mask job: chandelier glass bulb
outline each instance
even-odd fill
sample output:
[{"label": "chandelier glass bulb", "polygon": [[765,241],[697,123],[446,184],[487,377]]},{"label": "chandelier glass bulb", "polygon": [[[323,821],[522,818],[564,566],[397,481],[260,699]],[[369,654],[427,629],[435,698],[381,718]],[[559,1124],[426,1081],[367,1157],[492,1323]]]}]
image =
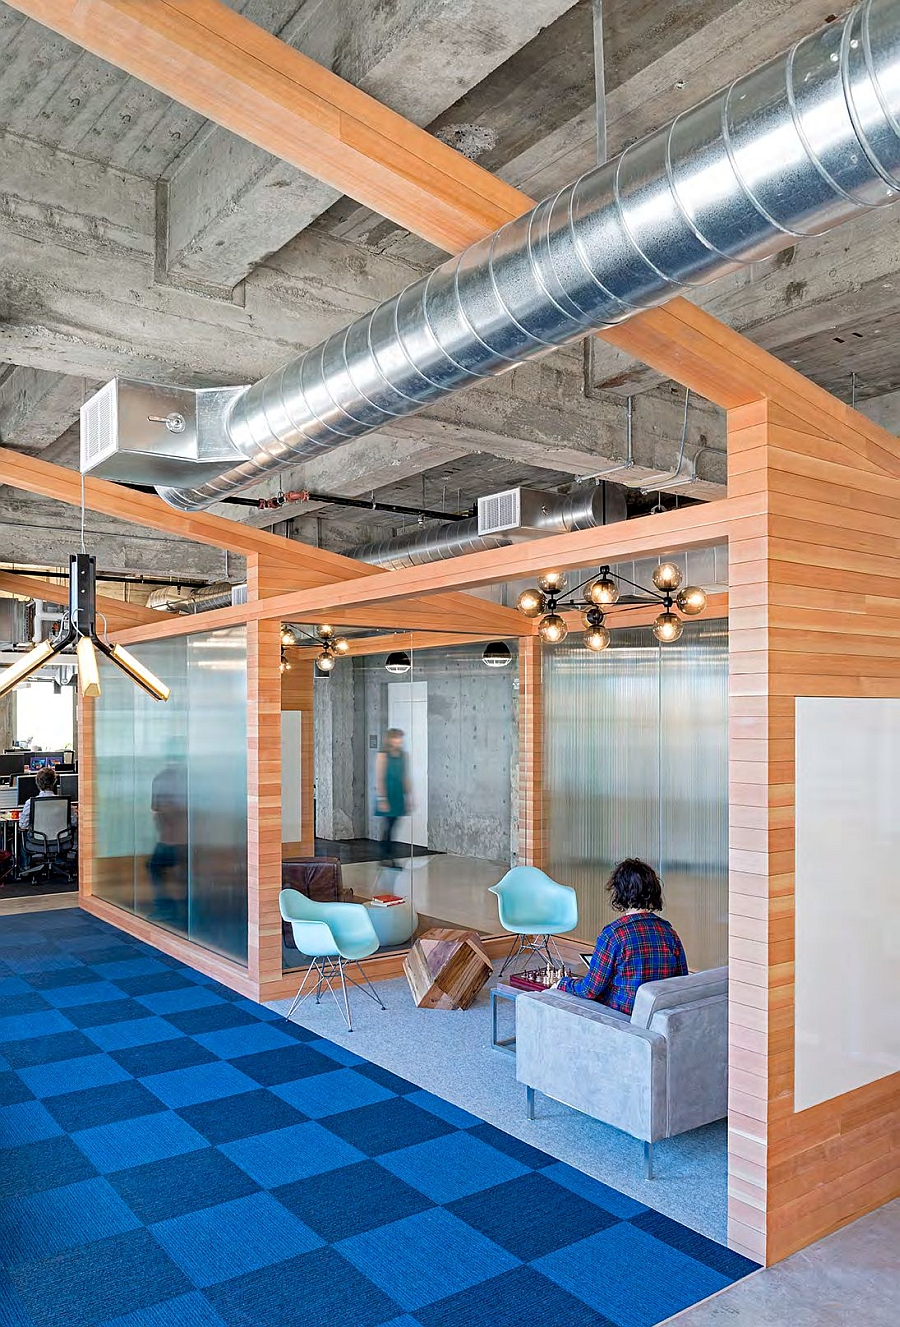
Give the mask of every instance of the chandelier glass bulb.
[{"label": "chandelier glass bulb", "polygon": [[343,637],[335,637],[331,643],[332,648],[337,654],[342,655],[347,654],[350,648],[350,643],[348,639]]},{"label": "chandelier glass bulb", "polygon": [[616,603],[619,598],[619,589],[616,583],[611,577],[603,576],[588,584],[585,590],[585,600],[599,606],[608,606]]},{"label": "chandelier glass bulb", "polygon": [[562,617],[557,614],[547,614],[541,621],[538,628],[538,634],[546,644],[557,644],[564,640],[568,632],[567,624]]},{"label": "chandelier glass bulb", "polygon": [[281,633],[281,644],[284,646],[291,646],[295,644],[295,639],[293,631],[288,627],[283,627]]},{"label": "chandelier glass bulb", "polygon": [[566,585],[566,578],[563,573],[555,571],[550,571],[538,577],[537,583],[540,590],[548,594],[557,595],[565,589]]},{"label": "chandelier glass bulb", "polygon": [[315,661],[316,665],[321,672],[329,673],[333,670],[336,661],[334,656],[330,652],[323,651],[316,657]]},{"label": "chandelier glass bulb", "polygon": [[656,618],[652,629],[655,636],[661,643],[671,643],[679,639],[683,630],[683,622],[677,615],[668,610],[659,614]]},{"label": "chandelier glass bulb", "polygon": [[517,600],[517,608],[525,617],[534,618],[543,613],[545,605],[545,595],[535,588],[529,588],[520,593]]},{"label": "chandelier glass bulb", "polygon": [[610,642],[610,634],[607,628],[600,626],[584,632],[583,638],[585,646],[590,650],[598,653],[606,649]]},{"label": "chandelier glass bulb", "polygon": [[652,576],[653,583],[658,590],[665,592],[677,590],[682,582],[682,571],[676,564],[667,561],[659,564],[654,570]]},{"label": "chandelier glass bulb", "polygon": [[333,626],[326,624],[317,626],[317,633],[320,639],[327,640],[334,636],[335,630]]},{"label": "chandelier glass bulb", "polygon": [[707,604],[707,594],[702,588],[694,586],[686,586],[678,594],[675,602],[680,611],[687,616],[694,616],[703,612]]}]

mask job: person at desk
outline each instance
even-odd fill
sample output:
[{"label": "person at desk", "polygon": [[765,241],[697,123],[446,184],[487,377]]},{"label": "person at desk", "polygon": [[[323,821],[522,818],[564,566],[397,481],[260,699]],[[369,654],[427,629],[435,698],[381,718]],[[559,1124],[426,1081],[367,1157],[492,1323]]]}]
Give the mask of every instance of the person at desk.
[{"label": "person at desk", "polygon": [[663,906],[661,881],[654,869],[640,859],[625,859],[615,868],[606,885],[612,909],[623,914],[604,928],[598,937],[587,975],[581,978],[565,977],[556,984],[559,990],[598,1002],[627,1015],[631,1014],[638,989],[643,983],[688,974],[688,967],[682,942],[670,923],[658,915]]},{"label": "person at desk", "polygon": [[[51,767],[45,767],[36,774],[37,798],[58,797],[58,779],[55,769]],[[23,832],[31,826],[33,804],[36,798],[30,798],[23,804],[19,817],[19,829]],[[70,807],[71,822],[73,826],[77,824],[77,813]]]}]

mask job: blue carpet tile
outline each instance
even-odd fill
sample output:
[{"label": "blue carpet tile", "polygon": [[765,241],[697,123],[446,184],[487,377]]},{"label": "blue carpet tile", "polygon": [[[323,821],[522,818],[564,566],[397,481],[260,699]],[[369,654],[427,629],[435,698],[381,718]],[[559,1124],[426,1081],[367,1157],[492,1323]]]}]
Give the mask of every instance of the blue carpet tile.
[{"label": "blue carpet tile", "polygon": [[77,910],[3,917],[0,926],[0,1322],[3,1327],[409,1327],[517,1327],[525,1320],[557,1327],[650,1327],[754,1270],[754,1264],[422,1089],[295,1025]]}]

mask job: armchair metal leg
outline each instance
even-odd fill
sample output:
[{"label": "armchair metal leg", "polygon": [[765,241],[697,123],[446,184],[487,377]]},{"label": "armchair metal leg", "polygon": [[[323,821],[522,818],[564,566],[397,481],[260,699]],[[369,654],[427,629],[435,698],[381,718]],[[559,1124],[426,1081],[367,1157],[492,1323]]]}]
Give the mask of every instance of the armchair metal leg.
[{"label": "armchair metal leg", "polygon": [[372,998],[379,1006],[383,1011],[387,1009],[373,984],[358,960],[354,960],[355,965],[358,969],[363,980],[364,985],[359,982],[347,971],[347,979],[351,981],[354,985]]},{"label": "armchair metal leg", "polygon": [[527,1118],[532,1121],[535,1119],[535,1088],[526,1085],[526,1104]]},{"label": "armchair metal leg", "polygon": [[653,1143],[644,1140],[643,1145],[645,1179],[649,1181],[653,1179]]},{"label": "armchair metal leg", "polygon": [[343,993],[344,1013],[346,1020],[348,1033],[353,1031],[350,1011],[349,1000],[345,975],[343,958],[339,957],[337,963],[339,969],[342,989]]},{"label": "armchair metal leg", "polygon": [[[298,991],[288,1012],[285,1016],[289,1022],[298,1004],[302,1002],[304,989],[311,973],[315,970],[318,971],[318,965],[317,960],[313,959],[306,969]],[[307,996],[313,992],[311,987],[307,994]]]},{"label": "armchair metal leg", "polygon": [[523,950],[525,937],[521,935],[515,935],[501,967],[499,975],[502,976],[511,962]]}]

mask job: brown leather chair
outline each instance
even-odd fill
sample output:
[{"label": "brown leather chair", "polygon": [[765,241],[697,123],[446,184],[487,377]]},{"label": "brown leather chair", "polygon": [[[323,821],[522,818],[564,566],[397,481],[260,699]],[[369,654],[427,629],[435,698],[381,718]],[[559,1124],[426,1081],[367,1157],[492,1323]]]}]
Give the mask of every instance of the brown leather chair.
[{"label": "brown leather chair", "polygon": [[[353,891],[343,887],[341,861],[335,857],[286,858],[282,865],[282,888],[293,888],[316,902],[353,902]],[[284,942],[288,947],[295,948],[291,926],[283,921],[283,932]]]}]

